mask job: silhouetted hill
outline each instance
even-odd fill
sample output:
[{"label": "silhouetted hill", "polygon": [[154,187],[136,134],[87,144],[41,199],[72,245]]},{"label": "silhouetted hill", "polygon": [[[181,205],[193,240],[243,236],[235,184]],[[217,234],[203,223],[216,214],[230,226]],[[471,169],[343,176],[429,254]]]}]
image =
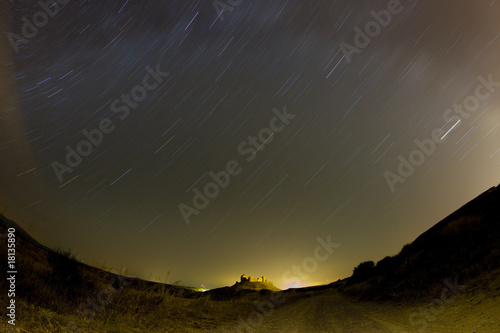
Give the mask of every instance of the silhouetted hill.
[{"label": "silhouetted hill", "polygon": [[271,292],[282,291],[271,282],[255,282],[246,281],[242,282],[236,282],[233,286],[229,287],[225,287],[208,290],[207,293],[209,295],[214,299],[221,300],[231,300],[236,298],[240,298],[245,295],[250,294],[258,294],[256,293],[265,294]]},{"label": "silhouetted hill", "polygon": [[[185,297],[194,297],[201,294],[186,288],[174,285],[162,284],[124,276],[110,272],[104,268],[97,268],[78,261],[75,255],[68,250],[54,250],[42,245],[32,237],[16,223],[0,215],[0,234],[5,237],[9,228],[15,228],[16,243],[16,266],[19,272],[16,278],[16,298],[33,305],[43,307],[61,313],[72,311],[86,298],[104,288],[114,288],[118,291],[121,287],[119,282],[126,283],[128,289],[157,291],[161,290],[170,294],[181,294]],[[8,290],[5,273],[8,269],[6,260],[0,260],[0,290]],[[2,241],[1,257],[6,259],[6,247]]]},{"label": "silhouetted hill", "polygon": [[[128,277],[110,271],[106,268],[101,269],[79,262],[73,253],[63,250],[53,250],[42,245],[34,239],[15,222],[1,216],[0,221],[0,236],[6,236],[8,228],[12,227],[16,229],[16,273],[15,286],[16,326],[7,323],[7,316],[0,323],[0,332],[163,332],[167,331],[180,332],[188,328],[211,331],[222,322],[229,322],[237,317],[232,312],[245,315],[248,311],[248,302],[241,302],[237,304],[211,301],[209,295],[191,288]],[[0,288],[6,295],[9,288],[6,272],[8,271],[6,260],[0,260]],[[3,259],[7,257],[7,244],[2,238],[0,255]],[[9,303],[8,297],[0,297],[0,307],[6,309]]]},{"label": "silhouetted hill", "polygon": [[50,249],[42,245],[37,241],[15,222],[5,217],[4,215],[0,214],[0,228],[5,230],[6,232],[9,228],[13,228],[17,231],[15,232],[16,236],[33,245],[43,249],[46,250],[50,250]]},{"label": "silhouetted hill", "polygon": [[263,289],[265,289],[273,291],[278,291],[282,290],[276,287],[275,287],[273,283],[268,281],[269,282],[252,282],[247,281],[243,282],[236,282],[231,288],[238,290],[246,289],[259,291]]},{"label": "silhouetted hill", "polygon": [[418,297],[424,295],[446,279],[453,281],[456,277],[459,282],[475,278],[495,271],[500,268],[500,187],[493,187],[448,216],[415,239],[412,243],[404,246],[400,253],[395,256],[385,258],[376,263],[369,261],[360,264],[354,269],[353,274],[346,282],[344,287],[339,289],[346,293],[357,295],[364,298],[391,298]]}]

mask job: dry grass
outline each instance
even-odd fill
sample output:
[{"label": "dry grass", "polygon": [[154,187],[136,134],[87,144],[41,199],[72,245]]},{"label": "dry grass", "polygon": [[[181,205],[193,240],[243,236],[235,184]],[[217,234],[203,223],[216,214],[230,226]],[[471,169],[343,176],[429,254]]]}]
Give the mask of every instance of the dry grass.
[{"label": "dry grass", "polygon": [[[111,297],[106,298],[102,303],[98,301],[99,291],[93,291],[85,298],[78,299],[79,303],[74,301],[65,301],[55,310],[43,306],[30,304],[23,298],[18,298],[16,302],[17,320],[16,328],[21,332],[170,332],[185,332],[208,331],[228,322],[235,321],[239,315],[245,315],[252,310],[251,299],[243,299],[235,301],[213,301],[208,294],[192,298],[187,298],[174,295],[167,285],[162,288],[148,288],[140,290],[135,287],[125,287],[120,291],[110,292]],[[51,299],[55,298],[61,301],[54,293],[39,293],[37,303],[42,303],[44,298],[48,304],[52,304]],[[90,301],[94,301],[94,305],[87,306]]]},{"label": "dry grass", "polygon": [[[19,272],[16,277],[16,327],[6,324],[7,320],[3,319],[0,323],[0,332],[181,332],[189,332],[210,331],[222,324],[237,320],[238,315],[246,315],[252,311],[252,301],[262,296],[256,294],[233,301],[218,301],[211,299],[210,295],[194,291],[170,284],[155,283],[142,280],[119,277],[103,269],[98,269],[81,263],[76,260],[76,255],[69,250],[60,249],[48,252],[18,238],[16,244],[16,259]],[[0,290],[7,290],[5,262],[0,262]],[[6,297],[1,297],[0,306],[5,309],[8,301]]]}]

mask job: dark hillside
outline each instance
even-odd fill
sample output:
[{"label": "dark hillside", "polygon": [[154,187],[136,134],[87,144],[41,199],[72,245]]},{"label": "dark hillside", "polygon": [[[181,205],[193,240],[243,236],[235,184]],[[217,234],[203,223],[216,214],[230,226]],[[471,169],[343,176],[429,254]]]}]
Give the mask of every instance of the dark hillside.
[{"label": "dark hillside", "polygon": [[459,282],[471,279],[492,272],[500,268],[500,187],[493,187],[468,203],[432,227],[417,238],[412,243],[405,246],[398,255],[384,258],[377,263],[368,261],[358,265],[342,290],[347,293],[357,295],[364,298],[399,298],[405,296],[418,297],[427,293],[432,289],[439,286],[446,279],[453,281],[456,277]]}]

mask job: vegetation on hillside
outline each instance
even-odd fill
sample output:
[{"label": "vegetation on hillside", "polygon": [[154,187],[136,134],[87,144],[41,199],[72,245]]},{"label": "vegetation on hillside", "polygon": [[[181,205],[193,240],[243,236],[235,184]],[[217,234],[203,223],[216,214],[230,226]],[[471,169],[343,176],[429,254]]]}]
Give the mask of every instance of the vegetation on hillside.
[{"label": "vegetation on hillside", "polygon": [[500,187],[494,187],[484,193],[438,223],[420,236],[413,242],[404,246],[396,256],[388,256],[376,263],[369,261],[364,262],[355,267],[352,275],[340,290],[345,293],[368,299],[387,299],[416,298],[427,294],[437,288],[442,288],[442,283],[445,279],[452,280],[456,278],[461,281],[475,278],[486,272],[492,272],[500,268]]},{"label": "vegetation on hillside", "polygon": [[[167,283],[156,283],[134,278],[129,278],[110,271],[106,267],[96,268],[79,262],[75,254],[69,249],[45,250],[16,236],[16,264],[18,271],[16,278],[16,327],[6,324],[5,318],[0,324],[0,331],[29,332],[180,332],[204,330],[208,331],[225,323],[236,322],[239,315],[245,315],[253,310],[253,302],[265,297],[257,292],[251,293],[244,298],[232,301],[214,301],[209,294]],[[7,269],[5,261],[0,261],[0,290],[8,290],[6,275]],[[6,297],[1,297],[0,306],[5,309],[8,305]],[[7,230],[0,226],[0,233],[5,234]]]}]

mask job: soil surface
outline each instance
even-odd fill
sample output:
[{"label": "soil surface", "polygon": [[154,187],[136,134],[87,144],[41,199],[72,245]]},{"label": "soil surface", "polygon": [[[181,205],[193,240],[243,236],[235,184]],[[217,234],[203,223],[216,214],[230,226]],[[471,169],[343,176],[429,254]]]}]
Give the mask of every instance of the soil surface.
[{"label": "soil surface", "polygon": [[[481,333],[500,332],[500,299],[488,297],[477,293],[459,295],[454,301],[441,306],[434,304],[433,299],[412,304],[397,304],[393,302],[373,302],[357,301],[347,297],[334,290],[329,290],[320,294],[288,302],[273,310],[268,309],[263,311],[257,310],[246,318],[243,325],[241,321],[236,325],[224,327],[215,332],[252,332],[256,333],[279,332],[310,332],[360,333],[421,332],[456,332]],[[413,324],[409,321],[413,314]]]}]

